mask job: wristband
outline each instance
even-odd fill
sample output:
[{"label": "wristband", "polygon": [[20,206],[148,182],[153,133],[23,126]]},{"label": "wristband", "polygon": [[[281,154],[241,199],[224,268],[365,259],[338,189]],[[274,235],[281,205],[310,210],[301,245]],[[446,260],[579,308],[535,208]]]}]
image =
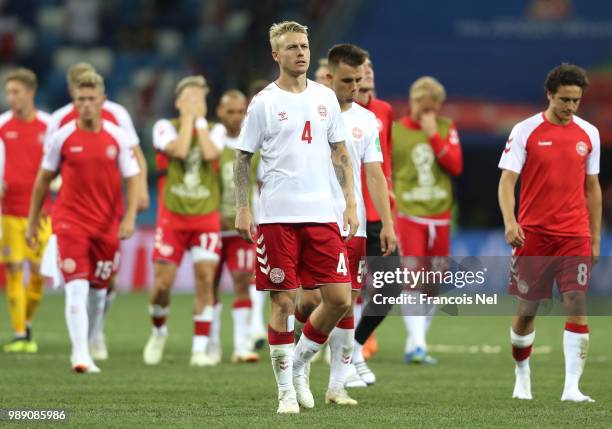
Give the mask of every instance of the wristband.
[{"label": "wristband", "polygon": [[195,128],[199,130],[208,130],[208,123],[206,119],[202,117],[200,117],[196,119],[195,124]]}]

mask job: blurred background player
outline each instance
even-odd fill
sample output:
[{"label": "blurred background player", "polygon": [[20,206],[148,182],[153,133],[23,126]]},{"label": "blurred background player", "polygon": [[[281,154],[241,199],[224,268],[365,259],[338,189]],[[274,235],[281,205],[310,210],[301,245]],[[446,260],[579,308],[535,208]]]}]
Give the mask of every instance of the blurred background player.
[{"label": "blurred background player", "polygon": [[[453,202],[452,178],[461,174],[463,167],[462,153],[457,130],[452,120],[438,114],[446,96],[445,88],[434,78],[426,76],[418,79],[411,85],[409,93],[410,113],[393,125],[393,142],[392,155],[394,188],[397,206],[397,225],[401,256],[406,257],[425,257],[417,260],[428,270],[442,269],[438,257],[448,257],[450,250],[450,226]],[[404,359],[408,363],[436,363],[427,353],[426,338],[436,306],[415,304],[402,306],[408,338],[406,342]],[[420,285],[426,289],[416,288],[412,292],[436,293],[436,285]]]},{"label": "blurred background player", "polygon": [[[134,153],[141,172],[139,176],[138,209],[145,210],[149,204],[147,177],[147,165],[141,148],[139,144],[139,139],[128,111],[121,105],[105,98],[102,108],[102,118],[111,122],[123,129],[129,139],[130,148]],[[103,323],[96,326],[96,332],[92,334],[90,347],[92,356],[95,360],[104,360],[108,358],[108,352],[104,332],[104,321],[116,296],[114,289],[114,277],[110,284],[105,298]],[[74,103],[70,103],[52,113],[46,135],[47,140],[61,127],[79,116]],[[52,237],[44,258],[42,273],[54,279],[55,284],[61,280],[55,271],[56,247],[55,238]],[[69,94],[72,96],[78,78],[82,73],[95,70],[91,64],[81,62],[72,66],[67,70],[66,78]],[[90,309],[97,308],[96,297],[92,290],[90,298],[91,302]],[[52,190],[57,191],[61,185],[61,175],[52,184]]]},{"label": "blurred background player", "polygon": [[[32,248],[25,240],[27,218],[32,190],[43,154],[43,140],[49,118],[48,114],[37,109],[34,103],[37,84],[37,77],[31,70],[20,68],[9,73],[5,80],[5,91],[10,110],[0,115],[0,141],[3,141],[6,160],[3,179],[0,189],[2,212],[2,248],[1,257],[6,269],[8,308],[14,332],[14,340],[4,346],[4,352],[36,352],[38,348],[32,336],[32,318],[44,293],[44,279],[39,273],[41,257],[51,232],[51,226],[48,214],[49,204],[46,205],[38,232],[37,245]],[[28,287],[24,286],[24,265],[27,260],[29,269]]]},{"label": "blurred background player", "polygon": [[327,58],[321,58],[318,62],[318,67],[315,72],[315,81],[320,84],[327,86],[329,86],[329,81],[327,77],[329,73],[329,67]]},{"label": "blurred background player", "polygon": [[211,366],[217,363],[207,354],[214,303],[213,284],[221,247],[219,206],[220,202],[219,180],[214,161],[218,159],[223,148],[223,142],[213,141],[208,130],[206,97],[208,93],[208,86],[204,77],[199,75],[184,78],[177,84],[175,92],[176,99],[175,106],[179,113],[179,119],[162,119],[156,122],[153,128],[153,139],[155,148],[166,156],[168,161],[156,230],[154,254],[154,283],[151,293],[149,311],[153,326],[153,332],[146,345],[143,354],[144,363],[154,366],[161,361],[167,336],[166,320],[169,309],[171,288],[185,251],[191,252],[196,277],[193,316],[194,330],[190,366]]},{"label": "blurred background player", "polygon": [[[254,362],[258,361],[258,355],[252,351],[252,322],[253,314],[249,288],[254,285],[255,261],[256,256],[254,244],[248,242],[239,236],[235,229],[236,206],[234,176],[234,163],[236,155],[236,145],[240,132],[241,125],[246,112],[247,102],[246,96],[238,90],[229,90],[223,93],[217,108],[217,113],[220,123],[214,125],[210,132],[214,139],[223,141],[224,145],[219,161],[219,171],[221,183],[221,203],[222,249],[218,272],[220,273],[225,263],[231,275],[234,289],[234,301],[232,311],[234,350],[231,360],[236,363],[245,362]],[[220,312],[215,312],[215,319],[213,323],[220,323]],[[220,348],[220,344],[213,344],[212,337],[209,346]],[[254,186],[255,174],[251,171],[252,187]],[[258,330],[265,332],[262,325]],[[215,342],[220,341],[215,337]],[[260,308],[255,310],[262,312]]]},{"label": "blurred background player", "polygon": [[[390,104],[376,97],[374,68],[369,54],[364,66],[364,78],[361,82],[356,97],[356,101],[376,116],[379,132],[379,141],[383,156],[382,169],[387,181],[390,199],[391,209],[394,210],[394,196],[392,190],[391,132],[393,120],[393,111]],[[392,306],[380,306],[373,310],[373,303],[366,307],[365,313],[369,316],[362,319],[362,293],[355,306],[355,345],[353,357],[353,363],[358,364],[359,374],[368,385],[375,383],[375,376],[365,363],[365,359],[369,359],[377,350],[377,341],[374,331],[384,318]],[[366,210],[367,226],[366,255],[370,257],[378,257],[382,256],[378,238],[382,227],[381,217],[372,201],[365,176],[362,172],[361,180]],[[368,271],[372,272],[376,270],[392,270],[392,267],[378,266],[369,266]],[[387,261],[377,258],[371,260],[371,264],[391,263],[391,258]],[[397,249],[388,256],[398,256]],[[385,293],[393,293],[393,291],[386,288]]]},{"label": "blurred background player", "polygon": [[[258,263],[256,281],[258,290],[271,290],[271,309],[268,336],[273,369],[277,383],[279,404],[277,413],[299,413],[299,406],[314,408],[314,401],[305,371],[309,361],[327,340],[328,336],[350,306],[350,280],[346,250],[337,224],[330,179],[332,164],[346,200],[347,208],[344,214],[344,226],[350,226],[349,239],[355,234],[358,223],[355,207],[352,170],[349,153],[344,142],[346,135],[337,99],[331,90],[306,78],[310,57],[307,28],[295,22],[283,22],[270,26],[270,41],[273,59],[279,64],[279,77],[256,96],[249,106],[238,144],[235,172],[237,213],[236,228],[243,238],[253,242],[256,231],[251,214],[249,198],[251,157],[260,148],[264,174],[260,202],[259,229],[257,233]],[[321,286],[322,303],[311,315],[294,350],[294,319],[296,290],[298,286],[298,267],[302,276],[309,275],[308,284]]]},{"label": "blurred background player", "polygon": [[[585,70],[571,64],[561,64],[549,72],[544,84],[549,104],[546,110],[519,123],[513,128],[500,160],[499,204],[503,215],[506,241],[513,247],[513,268],[508,291],[518,297],[518,306],[510,331],[513,356],[516,362],[513,398],[532,400],[529,359],[535,336],[535,316],[541,299],[552,299],[552,285],[556,282],[566,314],[563,346],[565,361],[565,381],[561,401],[594,402],[590,397],[581,393],[579,383],[585,363],[589,342],[589,330],[586,309],[586,294],[589,284],[591,265],[599,259],[602,203],[599,180],[600,140],[597,128],[575,115],[588,82]],[[520,175],[521,181],[518,222],[515,217],[515,187]]]},{"label": "blurred background player", "polygon": [[[332,47],[329,52],[328,73],[327,77],[328,85],[334,92],[339,102],[344,124],[348,132],[347,147],[351,156],[355,187],[354,191],[359,223],[359,227],[354,237],[346,242],[352,291],[351,307],[339,322],[329,337],[330,358],[330,375],[328,391],[333,393],[329,398],[331,402],[343,405],[356,405],[357,401],[351,398],[343,387],[352,368],[352,376],[365,386],[351,365],[351,358],[353,353],[354,331],[353,303],[361,291],[362,279],[365,275],[366,237],[366,216],[361,187],[361,172],[363,167],[368,184],[373,191],[374,203],[382,214],[383,227],[378,238],[383,254],[387,255],[395,250],[396,240],[390,206],[386,180],[381,167],[383,158],[379,142],[377,121],[373,114],[353,101],[363,76],[363,65],[367,57],[366,52],[357,46],[344,44]],[[317,289],[310,290],[302,289],[296,312],[296,319],[304,324],[312,312],[320,302],[320,293]],[[333,178],[332,184],[337,196],[337,204],[341,209],[339,215],[340,220],[344,205],[341,191]],[[348,231],[343,231],[343,235],[348,235]]]},{"label": "blurred background player", "polygon": [[[118,262],[119,239],[129,238],[134,233],[137,207],[139,167],[130,148],[129,138],[122,129],[102,118],[102,107],[105,97],[104,81],[96,72],[89,71],[81,74],[77,80],[73,94],[78,117],[61,127],[47,142],[45,153],[35,184],[30,208],[26,238],[31,244],[35,244],[38,231],[43,203],[52,180],[58,172],[62,175],[63,183],[53,210],[53,226],[57,241],[59,256],[58,262],[65,282],[65,316],[72,345],[71,362],[72,368],[78,372],[100,372],[89,354],[88,343],[95,326],[102,322],[104,300],[99,300],[93,319],[88,318],[88,297],[90,288],[103,297]],[[123,207],[122,177],[126,179],[127,205],[123,219],[119,221]]]}]

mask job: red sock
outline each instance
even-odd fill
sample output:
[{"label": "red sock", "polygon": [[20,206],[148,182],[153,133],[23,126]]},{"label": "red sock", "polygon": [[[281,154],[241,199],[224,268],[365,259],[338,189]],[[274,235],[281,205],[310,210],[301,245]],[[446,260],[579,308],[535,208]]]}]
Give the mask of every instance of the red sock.
[{"label": "red sock", "polygon": [[252,306],[251,300],[249,299],[245,299],[241,300],[235,300],[233,304],[233,308],[235,309],[240,308],[251,308]]},{"label": "red sock", "polygon": [[512,354],[515,361],[519,362],[529,358],[530,355],[532,350],[532,345],[522,348],[513,345],[512,348]]},{"label": "red sock", "polygon": [[166,317],[167,316],[152,316],[151,319],[153,324],[156,328],[160,328],[160,327],[165,325]]},{"label": "red sock", "polygon": [[275,330],[270,326],[268,326],[268,341],[270,345],[281,345],[290,344],[294,343],[294,331],[286,332],[279,332]]},{"label": "red sock", "polygon": [[328,335],[322,333],[316,330],[312,325],[310,319],[306,323],[303,329],[302,333],[309,339],[319,344],[323,344],[328,340]]},{"label": "red sock", "polygon": [[352,316],[347,316],[342,319],[338,322],[336,326],[341,329],[354,329],[354,317]]},{"label": "red sock", "polygon": [[565,326],[565,330],[576,333],[583,334],[589,333],[589,330],[588,325],[583,325],[572,323],[566,322]]},{"label": "red sock", "polygon": [[209,321],[194,321],[194,335],[203,336],[209,336],[211,322]]}]

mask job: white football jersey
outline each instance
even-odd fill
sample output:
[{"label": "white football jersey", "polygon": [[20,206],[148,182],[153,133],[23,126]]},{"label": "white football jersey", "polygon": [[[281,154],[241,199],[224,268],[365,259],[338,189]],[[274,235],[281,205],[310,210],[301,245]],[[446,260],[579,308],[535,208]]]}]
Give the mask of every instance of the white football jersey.
[{"label": "white football jersey", "polygon": [[287,92],[272,83],[254,97],[248,109],[236,149],[253,153],[260,149],[263,174],[262,180],[263,184],[259,202],[259,223],[299,223],[312,222],[319,223],[336,222],[335,205],[329,178],[332,171],[330,144],[347,140],[338,102],[332,90],[308,79],[306,90],[299,94]]},{"label": "white football jersey", "polygon": [[[347,138],[346,145],[352,160],[354,191],[359,225],[356,236],[361,237],[366,237],[366,216],[365,205],[362,192],[361,173],[362,164],[376,162],[383,163],[383,157],[380,145],[377,119],[374,114],[356,103],[353,103],[350,109],[341,113],[347,132]],[[348,236],[349,230],[343,231],[343,215],[346,205],[343,192],[332,169],[331,182],[336,201],[336,212],[339,227],[343,236]]]}]

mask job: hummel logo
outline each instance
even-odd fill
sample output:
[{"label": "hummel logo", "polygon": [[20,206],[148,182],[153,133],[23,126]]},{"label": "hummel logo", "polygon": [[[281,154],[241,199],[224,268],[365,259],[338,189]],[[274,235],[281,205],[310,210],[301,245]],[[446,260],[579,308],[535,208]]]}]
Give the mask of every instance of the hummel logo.
[{"label": "hummel logo", "polygon": [[539,141],[538,144],[540,146],[552,146],[552,141]]},{"label": "hummel logo", "polygon": [[513,139],[514,138],[510,138],[506,143],[506,146],[504,150],[504,153],[508,153],[511,149],[511,143]]},{"label": "hummel logo", "polygon": [[278,113],[279,121],[283,121],[288,119],[287,113],[285,112],[280,112]]},{"label": "hummel logo", "polygon": [[279,368],[283,371],[288,369],[289,365],[289,363],[285,361],[281,361],[280,363],[279,361]]},{"label": "hummel logo", "polygon": [[81,152],[83,151],[83,147],[81,146],[72,146],[74,147],[70,147],[70,152]]}]

